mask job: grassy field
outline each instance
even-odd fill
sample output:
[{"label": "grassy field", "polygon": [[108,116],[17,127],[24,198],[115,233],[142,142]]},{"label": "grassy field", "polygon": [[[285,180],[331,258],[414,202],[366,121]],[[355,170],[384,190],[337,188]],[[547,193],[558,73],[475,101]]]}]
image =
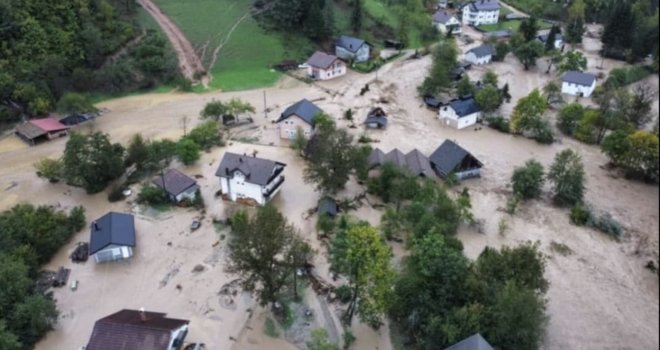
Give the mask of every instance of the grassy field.
[{"label": "grassy field", "polygon": [[[496,24],[484,25],[478,26],[478,29],[487,32],[509,29],[513,31],[517,31],[521,23],[521,20],[512,20],[508,21],[501,21]],[[538,21],[539,29],[549,29],[553,26],[551,23],[544,21]]]}]

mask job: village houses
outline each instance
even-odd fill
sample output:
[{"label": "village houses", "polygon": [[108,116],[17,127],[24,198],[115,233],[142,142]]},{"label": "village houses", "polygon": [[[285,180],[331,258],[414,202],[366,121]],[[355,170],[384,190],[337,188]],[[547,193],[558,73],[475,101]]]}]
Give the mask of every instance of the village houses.
[{"label": "village houses", "polygon": [[283,172],[286,164],[253,156],[243,155],[227,152],[226,151],[215,174],[220,179],[221,191],[225,199],[233,201],[245,201],[249,203],[255,203],[259,205],[264,205],[271,200],[281,189],[285,179]]},{"label": "village houses", "polygon": [[363,62],[368,61],[370,58],[371,45],[364,40],[346,35],[342,35],[336,40],[335,47],[335,52],[336,56],[346,61]]},{"label": "village houses", "polygon": [[347,73],[347,68],[346,63],[336,56],[317,51],[307,61],[308,69],[308,75],[311,79],[318,80],[327,80],[342,76]]},{"label": "village houses", "polygon": [[184,200],[194,201],[196,193],[199,187],[194,179],[186,175],[175,169],[170,169],[158,176],[153,180],[153,184],[157,187],[164,190],[170,200],[175,203],[179,203]]}]

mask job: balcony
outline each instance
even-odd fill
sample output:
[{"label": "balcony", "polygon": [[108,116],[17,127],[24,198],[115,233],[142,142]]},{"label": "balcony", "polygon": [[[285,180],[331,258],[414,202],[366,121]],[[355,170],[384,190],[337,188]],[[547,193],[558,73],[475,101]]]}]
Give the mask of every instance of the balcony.
[{"label": "balcony", "polygon": [[271,196],[279,190],[285,180],[285,176],[281,175],[279,178],[272,182],[267,185],[262,191],[263,197],[267,200],[269,200]]}]

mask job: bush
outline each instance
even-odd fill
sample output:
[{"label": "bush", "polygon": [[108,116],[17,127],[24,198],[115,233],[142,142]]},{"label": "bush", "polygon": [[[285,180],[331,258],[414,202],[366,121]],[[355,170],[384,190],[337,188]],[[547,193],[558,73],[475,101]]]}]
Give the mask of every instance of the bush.
[{"label": "bush", "polygon": [[571,210],[570,216],[571,222],[578,226],[582,226],[587,224],[591,220],[592,214],[590,209],[582,203],[577,203]]},{"label": "bush", "polygon": [[187,137],[198,145],[202,149],[207,150],[214,146],[219,146],[223,145],[222,139],[219,130],[217,123],[213,121],[207,121],[194,128],[188,133]]},{"label": "bush", "polygon": [[54,183],[59,182],[63,174],[64,164],[62,160],[57,160],[48,158],[44,158],[35,164],[36,173],[38,177],[47,179],[49,182]]},{"label": "bush", "polygon": [[169,202],[168,196],[165,190],[151,185],[147,185],[143,187],[138,195],[138,200],[137,198],[138,203],[145,203],[151,205],[165,204]]},{"label": "bush", "polygon": [[197,189],[195,193],[194,199],[193,199],[192,203],[194,207],[199,209],[203,209],[205,206],[204,200],[202,195],[200,189]]},{"label": "bush", "polygon": [[510,124],[509,120],[499,116],[496,117],[491,117],[486,119],[488,126],[494,129],[504,133],[510,133]]},{"label": "bush", "polygon": [[198,144],[194,141],[187,137],[183,137],[176,145],[176,153],[178,158],[182,163],[186,165],[191,165],[201,158],[200,152],[200,148]]},{"label": "bush", "polygon": [[534,140],[541,144],[551,144],[555,141],[554,136],[550,127],[547,122],[543,122],[535,131]]},{"label": "bush", "polygon": [[591,220],[590,226],[596,229],[617,239],[621,238],[622,232],[622,227],[620,223],[616,220],[609,213],[605,213],[597,218]]},{"label": "bush", "polygon": [[609,76],[605,83],[608,87],[617,88],[625,86],[641,80],[647,77],[653,73],[653,68],[649,66],[639,64],[628,67],[616,68],[611,71]]},{"label": "bush", "polygon": [[342,303],[347,303],[351,300],[353,292],[349,285],[342,285],[337,288],[336,288],[335,292],[338,300]]},{"label": "bush", "polygon": [[348,350],[352,344],[356,341],[356,338],[353,333],[349,330],[347,330],[343,335],[343,339],[344,343],[343,348],[344,350]]},{"label": "bush", "polygon": [[520,201],[520,196],[516,194],[515,194],[509,198],[508,199],[506,205],[506,212],[511,215],[515,214],[517,208]]},{"label": "bush", "polygon": [[325,214],[320,214],[317,223],[317,230],[327,235],[332,233],[334,231],[335,225],[335,221],[329,216]]},{"label": "bush", "polygon": [[524,199],[538,198],[541,194],[543,185],[545,181],[544,176],[544,168],[538,161],[532,160],[528,160],[524,166],[515,169],[511,180],[514,194]]},{"label": "bush", "polygon": [[126,188],[123,186],[116,186],[109,192],[108,197],[108,201],[112,203],[120,201],[125,199],[123,192]]}]

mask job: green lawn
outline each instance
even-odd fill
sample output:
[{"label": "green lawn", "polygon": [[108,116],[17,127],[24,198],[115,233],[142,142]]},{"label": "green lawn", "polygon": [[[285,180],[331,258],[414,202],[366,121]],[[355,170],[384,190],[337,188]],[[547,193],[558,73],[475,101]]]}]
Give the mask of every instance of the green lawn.
[{"label": "green lawn", "polygon": [[[486,32],[490,32],[502,30],[509,29],[513,31],[517,31],[521,23],[521,20],[512,20],[510,21],[500,21],[496,24],[484,25],[478,26],[478,29],[482,30]],[[544,21],[538,21],[539,29],[549,29],[553,26],[551,23]]]}]

